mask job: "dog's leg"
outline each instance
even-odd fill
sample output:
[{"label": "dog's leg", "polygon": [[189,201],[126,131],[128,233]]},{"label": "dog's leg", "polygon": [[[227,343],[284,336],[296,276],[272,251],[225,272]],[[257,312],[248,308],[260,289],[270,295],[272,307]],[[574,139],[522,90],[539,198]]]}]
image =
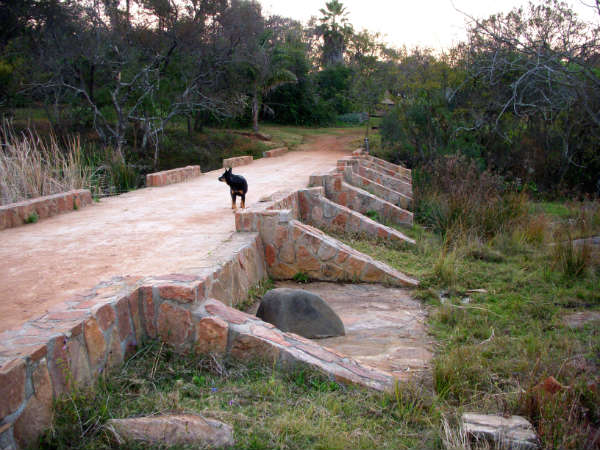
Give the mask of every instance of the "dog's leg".
[{"label": "dog's leg", "polygon": [[232,192],[231,194],[232,202],[232,210],[236,210],[236,194]]},{"label": "dog's leg", "polygon": [[242,194],[241,197],[241,208],[244,209],[245,209],[245,194]]}]

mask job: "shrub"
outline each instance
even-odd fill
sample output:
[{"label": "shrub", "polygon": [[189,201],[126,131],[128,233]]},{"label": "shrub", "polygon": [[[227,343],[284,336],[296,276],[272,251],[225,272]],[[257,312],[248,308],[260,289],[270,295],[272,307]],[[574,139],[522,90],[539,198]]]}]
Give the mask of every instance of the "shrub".
[{"label": "shrub", "polygon": [[55,135],[51,135],[47,141],[41,139],[35,132],[28,130],[18,135],[8,122],[4,121],[0,129],[0,143],[3,147],[0,151],[0,204],[6,204],[42,196],[58,193],[75,189],[88,188],[90,183],[91,171],[84,166],[82,149],[78,137],[71,137],[66,140],[66,148],[62,149]]},{"label": "shrub", "polygon": [[486,237],[490,237],[505,229],[508,225],[527,214],[527,197],[525,193],[519,193],[505,184],[503,179],[487,170],[481,171],[475,162],[462,155],[453,155],[435,159],[421,168],[414,171],[415,211],[417,220],[437,232],[446,235],[451,231],[453,235],[459,236],[461,233],[474,234]]}]

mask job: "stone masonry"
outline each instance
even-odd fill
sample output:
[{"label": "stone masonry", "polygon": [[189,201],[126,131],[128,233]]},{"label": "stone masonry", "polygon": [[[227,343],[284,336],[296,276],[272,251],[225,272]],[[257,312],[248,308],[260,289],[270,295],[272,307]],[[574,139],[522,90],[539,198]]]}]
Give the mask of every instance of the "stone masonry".
[{"label": "stone masonry", "polygon": [[53,308],[40,318],[30,321],[20,328],[0,333],[0,443],[5,447],[14,446],[24,448],[33,442],[39,434],[52,423],[52,400],[78,385],[90,384],[105,370],[117,366],[134,353],[137,346],[146,338],[159,338],[178,349],[188,349],[192,341],[205,338],[203,334],[197,334],[191,311],[201,302],[210,297],[231,306],[246,298],[248,289],[266,277],[263,246],[257,233],[238,233],[239,247],[227,261],[193,272],[143,278],[117,278],[101,284]]},{"label": "stone masonry", "polygon": [[223,168],[232,168],[237,167],[243,165],[251,164],[253,161],[253,156],[249,155],[245,156],[243,156],[228,158],[223,160]]},{"label": "stone masonry", "polygon": [[[362,223],[378,236],[390,238],[389,228],[365,218],[361,221],[349,220],[351,210],[333,204],[322,196],[323,188],[314,188],[288,193],[277,193],[268,201],[236,213],[236,231],[259,232],[264,245],[267,270],[270,276],[275,279],[290,279],[298,273],[304,273],[313,279],[327,281],[341,280],[348,281],[378,282],[392,285],[413,287],[418,285],[417,281],[368,256],[363,254],[327,235],[318,229],[301,222],[308,218],[307,197],[318,208],[332,209],[338,213],[330,217],[331,222],[351,224],[344,229],[360,233]],[[351,229],[354,224],[359,226],[355,229]]]},{"label": "stone masonry", "polygon": [[283,156],[286,152],[287,154],[288,149],[287,147],[280,147],[263,152],[263,157],[267,158],[270,157],[276,157]]},{"label": "stone masonry", "polygon": [[190,166],[159,172],[148,174],[146,176],[146,186],[151,187],[158,187],[181,182],[186,181],[192,178],[202,175],[200,166],[196,165],[194,166]]},{"label": "stone masonry", "polygon": [[381,224],[360,213],[340,204],[334,202],[324,197],[319,191],[308,189],[299,192],[299,197],[302,221],[315,227],[326,230],[330,230],[349,233],[364,234],[371,237],[375,236],[382,239],[415,244],[415,241],[396,230]]},{"label": "stone masonry", "polygon": [[315,174],[310,177],[309,186],[323,186],[325,190],[325,197],[342,206],[347,207],[364,215],[373,212],[377,213],[379,219],[386,223],[390,223],[398,225],[413,225],[413,213],[378,197],[360,188],[351,185],[345,182],[343,173],[334,172],[319,174]]},{"label": "stone masonry", "polygon": [[38,219],[44,219],[56,215],[82,208],[92,203],[92,196],[89,190],[82,189],[46,196],[36,198],[20,202],[0,206],[0,230],[8,228],[17,227],[26,224],[34,213]]}]

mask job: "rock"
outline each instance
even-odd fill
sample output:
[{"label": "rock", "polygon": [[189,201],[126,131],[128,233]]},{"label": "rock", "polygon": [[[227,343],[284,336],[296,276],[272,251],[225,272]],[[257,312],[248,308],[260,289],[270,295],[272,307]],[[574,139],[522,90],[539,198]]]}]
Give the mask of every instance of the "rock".
[{"label": "rock", "polygon": [[600,311],[578,311],[580,312],[575,312],[568,315],[563,318],[564,323],[569,327],[573,329],[578,329],[582,328],[588,324],[592,324],[596,322],[600,322]]},{"label": "rock", "polygon": [[489,415],[473,413],[464,413],[461,418],[464,431],[470,437],[477,440],[483,440],[492,441],[498,444],[498,448],[515,450],[530,449],[535,449],[539,448],[539,442],[536,434],[531,424],[524,418],[520,416],[511,416],[507,418],[496,415]]},{"label": "rock", "polygon": [[106,427],[121,445],[129,441],[142,441],[147,443],[163,445],[169,447],[177,445],[192,445],[216,447],[234,446],[233,431],[231,426],[216,420],[205,418],[199,415],[187,414],[179,415],[166,415],[121,419],[112,419],[107,422]]},{"label": "rock", "polygon": [[344,325],[339,317],[325,302],[322,298],[315,294],[304,290],[284,288],[278,288],[267,292],[261,302],[256,315],[264,321],[272,324],[281,330],[295,333],[307,338],[320,338],[340,336],[345,335]]}]

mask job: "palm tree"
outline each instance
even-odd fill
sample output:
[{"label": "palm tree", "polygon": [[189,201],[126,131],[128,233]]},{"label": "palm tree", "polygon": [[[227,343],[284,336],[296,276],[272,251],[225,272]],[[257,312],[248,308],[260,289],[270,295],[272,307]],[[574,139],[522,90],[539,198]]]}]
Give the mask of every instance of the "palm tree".
[{"label": "palm tree", "polygon": [[348,24],[347,11],[343,4],[337,0],[333,0],[325,3],[326,8],[319,9],[322,15],[320,19],[321,24],[320,28],[320,32],[323,37],[323,64],[326,65],[338,64],[343,62],[343,57],[347,38],[352,30],[352,26]]}]

